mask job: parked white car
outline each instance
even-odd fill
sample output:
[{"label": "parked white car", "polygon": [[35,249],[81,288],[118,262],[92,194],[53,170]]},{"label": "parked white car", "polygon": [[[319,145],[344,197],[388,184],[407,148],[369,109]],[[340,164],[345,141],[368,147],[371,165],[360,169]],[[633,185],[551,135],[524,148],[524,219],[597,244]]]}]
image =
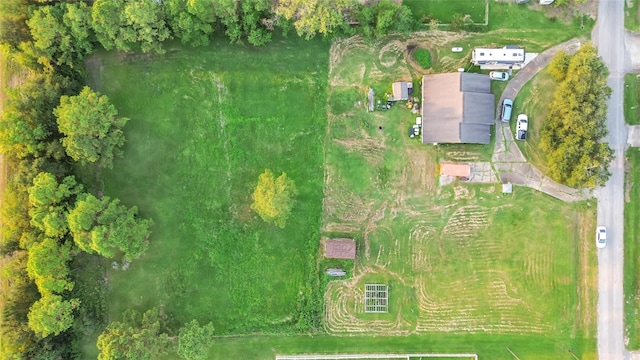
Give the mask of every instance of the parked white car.
[{"label": "parked white car", "polygon": [[596,235],[596,247],[599,248],[603,248],[606,246],[607,238],[607,234],[606,227],[602,226],[598,226],[597,228]]},{"label": "parked white car", "polygon": [[509,75],[507,72],[491,71],[489,74],[490,79],[492,80],[505,81],[509,80]]},{"label": "parked white car", "polygon": [[517,118],[516,133],[516,139],[519,140],[526,140],[528,128],[528,116],[525,114],[519,114]]}]

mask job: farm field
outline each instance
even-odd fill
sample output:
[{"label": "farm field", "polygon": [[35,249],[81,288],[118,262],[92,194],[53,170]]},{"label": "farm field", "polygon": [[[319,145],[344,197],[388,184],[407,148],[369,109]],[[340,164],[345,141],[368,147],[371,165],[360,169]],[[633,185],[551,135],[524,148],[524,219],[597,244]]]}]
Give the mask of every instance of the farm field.
[{"label": "farm field", "polygon": [[[413,79],[415,85],[427,71],[406,62],[408,45],[431,49],[435,72],[453,71],[467,65],[470,47],[518,37],[521,30],[504,30],[501,34],[417,33],[408,38],[392,36],[369,45],[357,38],[336,41],[330,50],[327,42],[279,38],[263,49],[227,45],[223,39],[207,49],[170,45],[165,56],[100,54],[90,61],[92,84],[110,97],[123,116],[129,117],[124,159],[103,174],[105,194],[138,206],[143,216],[155,219],[149,252],[125,271],[109,267],[108,320],[117,320],[124,309],[144,310],[159,305],[174,329],[190,319],[214,323],[217,335],[241,335],[217,338],[209,358],[273,359],[273,355],[303,353],[468,352],[492,359],[512,359],[507,346],[523,358],[556,359],[571,349],[583,359],[595,359],[595,274],[590,271],[596,260],[588,240],[595,221],[593,203],[565,204],[531,190],[517,187],[514,195],[503,197],[497,184],[473,185],[462,183],[438,187],[437,160],[489,161],[494,145],[477,146],[456,145],[427,147],[405,136],[416,115],[397,106],[385,112],[366,113],[364,95],[370,86],[380,95],[390,90],[391,81]],[[264,168],[289,174],[300,191],[296,208],[285,230],[265,225],[250,208],[252,189]],[[359,243],[357,261],[342,263],[350,279],[330,282],[316,276],[330,263],[318,260],[318,237],[354,237]],[[359,300],[365,282],[390,284],[390,313],[364,316]],[[538,39],[524,39],[522,43],[542,49],[579,31],[552,28]],[[293,336],[314,324],[314,317],[324,311],[324,324],[317,336]],[[88,339],[84,354],[95,358],[95,339]],[[448,49],[460,42],[466,52],[452,55]]]},{"label": "farm field", "polygon": [[[315,293],[315,260],[321,213],[323,178],[322,146],[326,123],[326,87],[328,63],[328,43],[320,41],[306,41],[293,38],[275,42],[261,49],[228,45],[223,39],[207,49],[193,49],[175,45],[166,55],[125,57],[110,53],[92,59],[93,82],[99,91],[109,96],[122,115],[131,118],[126,128],[125,158],[116,162],[114,169],[103,173],[105,194],[139,206],[143,216],[153,218],[155,223],[149,251],[126,271],[111,269],[108,273],[110,288],[107,300],[110,320],[116,320],[123,311],[130,308],[142,311],[160,305],[175,328],[192,319],[215,324],[217,334],[290,331],[297,323],[304,330],[321,309],[312,298]],[[284,171],[298,185],[298,204],[284,229],[265,224],[250,208],[252,192],[259,174],[268,168],[278,175]]]},{"label": "farm field", "polygon": [[[358,243],[359,253],[351,279],[329,282],[325,296],[325,328],[330,334],[346,336],[377,334],[401,336],[441,333],[548,336],[562,343],[595,337],[595,271],[595,254],[589,241],[595,218],[593,203],[566,204],[526,188],[516,188],[514,195],[502,195],[498,184],[455,183],[445,186],[438,186],[437,161],[444,160],[471,162],[486,161],[486,146],[425,146],[405,135],[416,115],[398,105],[387,111],[366,112],[353,88],[364,94],[369,86],[384,94],[393,80],[419,79],[420,73],[415,66],[405,62],[402,40],[392,40],[375,49],[351,40],[333,43],[329,84],[329,136],[326,147],[326,176],[323,233],[326,237],[354,237]],[[364,314],[364,285],[368,284],[389,284],[389,314]],[[584,348],[582,355],[587,358],[595,355],[595,348]],[[544,351],[539,348],[532,355],[543,356]],[[419,37],[406,42],[420,43]]]}]

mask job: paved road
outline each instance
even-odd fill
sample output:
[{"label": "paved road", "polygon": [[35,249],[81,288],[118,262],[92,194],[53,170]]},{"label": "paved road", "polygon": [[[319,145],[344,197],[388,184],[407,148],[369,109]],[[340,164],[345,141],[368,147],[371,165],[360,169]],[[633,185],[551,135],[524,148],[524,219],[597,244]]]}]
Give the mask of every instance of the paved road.
[{"label": "paved road", "polygon": [[[609,133],[606,140],[614,150],[616,158],[610,166],[612,176],[605,186],[597,190],[598,205],[597,210],[597,221],[608,228],[608,243],[605,249],[598,250],[598,286],[599,290],[598,307],[598,360],[618,360],[627,358],[629,354],[625,351],[624,341],[623,284],[623,231],[624,161],[627,138],[623,115],[623,85],[625,69],[624,22],[624,0],[600,0],[596,27],[593,32],[593,39],[598,47],[598,52],[610,70],[608,85],[614,90],[608,103],[607,122]],[[595,233],[593,241],[595,247]]]}]

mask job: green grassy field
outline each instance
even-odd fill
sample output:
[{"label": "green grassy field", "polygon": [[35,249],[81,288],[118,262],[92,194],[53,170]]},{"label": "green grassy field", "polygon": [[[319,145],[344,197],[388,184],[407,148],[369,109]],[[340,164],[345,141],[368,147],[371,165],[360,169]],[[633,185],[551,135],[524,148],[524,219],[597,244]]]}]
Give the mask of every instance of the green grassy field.
[{"label": "green grassy field", "polygon": [[403,4],[408,6],[412,11],[414,15],[417,19],[421,20],[426,16],[433,18],[438,19],[440,23],[450,23],[453,14],[470,15],[472,20],[477,23],[484,23],[485,9],[485,0],[404,0]]},{"label": "green grassy field", "polygon": [[[521,113],[526,113],[529,117],[529,123],[526,141],[518,141],[517,144],[527,159],[535,166],[539,169],[544,172],[546,168],[546,161],[544,153],[539,148],[539,144],[541,139],[540,134],[545,118],[547,114],[548,106],[553,100],[553,95],[557,85],[549,72],[545,69],[539,73],[522,88],[514,102],[514,118]],[[515,132],[516,122],[512,120],[511,125],[512,132]]]},{"label": "green grassy field", "polygon": [[636,125],[640,124],[640,109],[638,109],[640,102],[640,79],[638,78],[638,74],[626,74],[625,77],[624,104],[624,114],[626,123],[630,125]]},{"label": "green grassy field", "polygon": [[[400,104],[385,112],[366,113],[366,91],[371,86],[381,98],[395,80],[414,80],[415,86],[426,71],[405,63],[406,44],[416,42],[429,49],[443,49],[457,42],[481,43],[480,34],[438,33],[407,38],[391,37],[372,46],[357,38],[338,41],[329,52],[327,42],[278,39],[262,50],[219,43],[209,49],[189,49],[173,44],[163,56],[100,54],[92,63],[92,84],[110,97],[122,114],[132,119],[126,126],[125,158],[104,174],[105,194],[140,207],[142,214],[156,220],[149,252],[126,271],[109,269],[108,313],[116,321],[124,309],[162,306],[173,330],[188,320],[213,321],[218,335],[268,333],[273,336],[218,337],[209,358],[272,359],[274,354],[305,353],[442,352],[472,352],[489,359],[512,359],[507,346],[524,359],[554,359],[571,349],[583,359],[595,359],[595,254],[587,241],[595,224],[594,209],[586,204],[564,204],[532,190],[517,187],[513,196],[502,196],[496,184],[437,186],[437,161],[489,161],[494,144],[479,146],[452,145],[428,147],[405,135],[416,116]],[[265,225],[249,208],[252,189],[264,168],[287,172],[300,189],[299,202],[285,230]],[[351,236],[358,241],[358,257],[355,262],[316,261],[319,237]],[[359,292],[368,281],[390,284],[390,314],[361,314]],[[292,336],[300,331],[295,322],[314,313],[324,310],[323,329],[315,336]],[[318,287],[314,272],[337,264],[347,270],[348,279]],[[468,60],[434,55],[433,64],[441,71],[457,68]],[[87,340],[86,357],[95,357],[95,338]],[[311,300],[324,296],[325,308]],[[551,44],[550,38],[536,44],[541,47]]]},{"label": "green grassy field", "polygon": [[240,359],[273,360],[275,355],[298,354],[389,353],[442,352],[476,353],[480,359],[503,360],[512,360],[515,358],[506,349],[510,348],[521,360],[542,360],[573,359],[567,350],[577,353],[583,360],[597,359],[597,354],[585,355],[585,349],[595,349],[595,341],[574,340],[561,343],[554,338],[546,336],[496,335],[477,334],[473,335],[455,335],[440,333],[435,333],[423,336],[352,336],[340,337],[323,335],[319,336],[273,337],[246,337],[217,339],[209,355],[210,359]]},{"label": "green grassy field", "polygon": [[[391,61],[389,46],[381,43],[377,49],[346,41],[332,51],[342,57],[332,64],[329,82],[329,136],[326,147],[326,176],[323,230],[327,236],[351,236],[358,242],[359,253],[352,278],[329,283],[326,295],[325,329],[335,335],[405,336],[412,334],[438,337],[438,333],[459,334],[473,338],[471,334],[488,333],[508,337],[514,334],[549,337],[556,347],[569,349],[574,342],[582,343],[581,358],[594,358],[595,316],[595,254],[588,240],[595,221],[593,204],[566,204],[525,188],[517,188],[513,196],[500,195],[498,184],[457,184],[438,186],[437,161],[444,160],[471,162],[488,160],[483,147],[461,146],[425,146],[407,136],[406,131],[416,116],[400,104],[385,112],[367,113],[355,93],[349,103],[343,99],[348,89],[385,88],[384,84],[394,79],[414,78],[418,71],[400,60]],[[390,286],[389,314],[367,314],[363,312],[362,292],[366,283],[384,283]],[[554,358],[551,348],[536,347],[522,352],[523,358]],[[495,350],[487,353],[487,358],[510,357]],[[334,108],[339,99],[342,106]]]},{"label": "green grassy field", "polygon": [[[208,49],[170,48],[165,56],[121,58],[116,54],[100,54],[101,68],[93,80],[99,90],[110,97],[123,116],[131,118],[125,130],[127,138],[124,159],[116,162],[114,169],[103,173],[106,195],[121,198],[125,204],[138,205],[143,215],[155,220],[149,251],[126,271],[110,269],[108,301],[110,318],[115,321],[125,309],[132,308],[143,311],[153,306],[162,306],[174,328],[190,320],[213,321],[218,334],[256,332],[291,332],[300,317],[310,316],[321,308],[303,309],[314,291],[315,260],[321,212],[323,171],[322,146],[325,135],[328,43],[289,39],[285,41],[277,40],[264,49],[228,45],[221,41]],[[259,175],[266,167],[278,174],[284,171],[294,180],[301,194],[285,229],[264,224],[250,209],[252,191]]]},{"label": "green grassy field", "polygon": [[632,31],[638,31],[640,28],[640,21],[638,11],[639,7],[637,2],[625,2],[625,28]]},{"label": "green grassy field", "polygon": [[638,275],[640,271],[640,264],[638,260],[640,256],[640,232],[637,226],[637,220],[640,215],[640,173],[638,170],[640,166],[640,150],[637,148],[630,148],[627,152],[626,159],[628,168],[625,174],[625,201],[624,218],[625,222],[624,233],[624,281],[625,303],[625,321],[626,329],[625,334],[629,341],[627,349],[636,349],[640,348],[640,322],[637,317],[640,311],[640,283]]}]

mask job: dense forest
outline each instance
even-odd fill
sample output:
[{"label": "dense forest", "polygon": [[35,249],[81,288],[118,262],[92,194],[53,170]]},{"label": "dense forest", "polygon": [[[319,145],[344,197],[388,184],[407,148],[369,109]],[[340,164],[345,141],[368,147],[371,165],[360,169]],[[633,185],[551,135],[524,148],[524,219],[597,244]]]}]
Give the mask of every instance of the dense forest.
[{"label": "dense forest", "polygon": [[164,314],[156,308],[142,314],[127,312],[121,321],[105,324],[105,281],[86,285],[79,277],[86,273],[103,272],[101,258],[106,258],[123,267],[145,254],[154,221],[140,216],[136,207],[124,207],[120,201],[103,195],[99,179],[83,184],[74,172],[75,164],[94,166],[98,175],[101,168],[111,168],[114,159],[122,155],[121,148],[126,138],[123,128],[129,119],[120,116],[108,98],[85,86],[84,59],[97,48],[126,52],[164,52],[163,44],[172,38],[193,46],[208,46],[213,36],[223,34],[233,43],[263,46],[270,42],[274,33],[285,35],[294,33],[303,38],[361,35],[373,39],[394,32],[410,32],[417,24],[410,9],[385,0],[367,6],[355,0],[320,1],[298,0],[122,0],[98,0],[93,2],[32,0],[1,0],[0,5],[0,42],[5,60],[24,68],[21,84],[8,90],[0,124],[0,147],[10,174],[3,197],[1,250],[5,260],[3,276],[9,286],[3,295],[0,356],[7,359],[71,359],[79,357],[78,340],[88,329],[106,329],[97,341],[101,359],[151,359],[171,348],[184,358],[199,359],[205,357],[206,344],[213,334],[213,324],[187,323],[176,334],[165,334],[159,325]]}]

